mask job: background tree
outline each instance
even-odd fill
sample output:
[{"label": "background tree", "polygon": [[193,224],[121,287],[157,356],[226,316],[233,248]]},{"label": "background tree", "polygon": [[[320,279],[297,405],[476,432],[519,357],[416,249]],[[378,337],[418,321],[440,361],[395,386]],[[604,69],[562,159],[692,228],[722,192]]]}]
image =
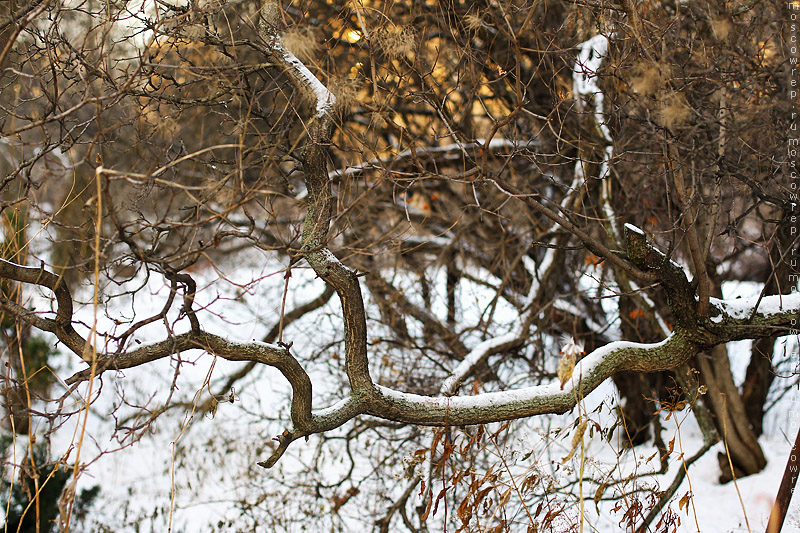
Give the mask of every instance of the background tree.
[{"label": "background tree", "polygon": [[[610,377],[620,393],[618,437],[632,447],[654,438],[666,469],[672,449],[661,437],[661,413],[690,404],[706,439],[705,452],[721,437],[729,454],[720,456],[721,480],[759,472],[767,463],[759,441],[778,338],[792,333],[799,305],[788,259],[795,249],[790,175],[786,6],[765,2],[507,2],[196,2],[185,4],[80,3],[74,6],[35,2],[3,7],[0,103],[6,116],[2,126],[2,209],[26,213],[27,238],[0,265],[0,276],[19,290],[2,294],[3,323],[46,332],[71,354],[60,370],[67,391],[27,398],[21,408],[7,401],[10,417],[28,413],[35,433],[50,434],[85,407],[66,399],[113,397],[116,436],[126,447],[173,413],[216,415],[220,403],[270,386],[262,369],[275,367],[292,388],[285,405],[259,420],[277,417],[284,426],[258,463],[272,468],[296,439],[320,434],[323,450],[380,442],[366,460],[377,473],[397,465],[397,449],[413,453],[406,483],[354,482],[361,458],[349,451],[351,471],[331,484],[317,471],[326,454],[319,451],[294,477],[310,496],[330,500],[334,513],[363,493],[386,495],[364,506],[384,531],[399,524],[418,531],[441,504],[466,526],[480,519],[482,482],[466,475],[488,467],[494,451],[513,442],[514,425],[482,426],[577,408],[575,451],[592,419],[581,400]],[[134,398],[125,369],[157,365],[169,359],[169,394],[155,405]],[[230,310],[256,294],[278,300],[271,314],[253,313],[260,341],[230,334],[241,316]],[[198,352],[241,364],[211,369],[194,398],[179,392],[180,373],[195,363]],[[742,389],[733,379],[726,343],[756,339]],[[758,281],[761,295],[741,302],[721,301],[724,282]],[[564,334],[579,340],[588,355],[557,373]],[[553,489],[534,479],[519,498],[525,502],[546,501]],[[242,500],[242,520],[270,520],[249,511],[265,503]],[[225,275],[232,262],[252,266],[247,280]],[[630,527],[646,528],[656,514],[631,516]],[[673,496],[674,489],[649,503],[657,511]],[[423,494],[424,505],[413,508],[411,494]],[[70,521],[70,497],[60,519]],[[7,224],[6,240],[21,231]],[[434,478],[450,489],[432,489]]]}]

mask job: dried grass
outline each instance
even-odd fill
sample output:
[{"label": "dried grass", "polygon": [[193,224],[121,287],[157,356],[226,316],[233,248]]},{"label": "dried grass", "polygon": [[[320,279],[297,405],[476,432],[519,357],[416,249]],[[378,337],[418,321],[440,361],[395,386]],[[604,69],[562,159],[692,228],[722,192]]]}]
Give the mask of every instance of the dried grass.
[{"label": "dried grass", "polygon": [[643,96],[649,96],[654,94],[658,91],[663,88],[670,76],[670,68],[666,65],[641,62],[633,68],[633,76],[630,83],[631,87],[634,92]]},{"label": "dried grass", "polygon": [[388,27],[376,33],[376,43],[384,54],[391,58],[398,58],[406,55],[415,49],[417,40],[417,33],[412,27],[408,26],[401,27],[397,26]]},{"label": "dried grass", "polygon": [[691,116],[692,111],[685,97],[682,93],[676,91],[672,91],[665,94],[659,99],[660,109],[658,113],[658,119],[660,124],[664,127],[671,129],[679,128],[686,124]]},{"label": "dried grass", "polygon": [[316,37],[314,29],[307,27],[300,28],[293,28],[284,33],[282,37],[283,44],[301,61],[305,62],[313,60],[322,49]]}]

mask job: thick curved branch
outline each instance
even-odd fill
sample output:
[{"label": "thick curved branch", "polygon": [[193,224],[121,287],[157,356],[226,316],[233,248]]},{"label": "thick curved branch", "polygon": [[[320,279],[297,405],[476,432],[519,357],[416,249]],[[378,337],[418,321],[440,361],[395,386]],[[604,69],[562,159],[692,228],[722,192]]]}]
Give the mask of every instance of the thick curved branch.
[{"label": "thick curved branch", "polygon": [[[360,401],[354,398],[345,400],[328,409],[323,409],[312,415],[312,386],[308,375],[286,346],[254,341],[248,342],[236,342],[199,330],[199,325],[192,321],[193,330],[156,343],[146,345],[130,351],[115,355],[99,354],[95,371],[88,369],[78,372],[66,380],[67,385],[74,385],[111,369],[117,370],[136,367],[186,351],[200,349],[230,361],[247,361],[273,366],[281,372],[293,388],[291,416],[294,428],[279,438],[287,445],[293,440],[302,436],[325,431],[338,427],[364,411]],[[72,327],[73,303],[69,289],[58,276],[42,268],[27,267],[0,259],[0,277],[47,287],[53,291],[57,304],[56,319],[43,318],[9,300],[0,299],[0,308],[44,331],[51,332],[80,357],[86,351],[87,342]],[[323,304],[331,295],[327,288],[319,297],[295,310],[298,316]],[[280,454],[274,456],[273,464],[286,449],[279,447]],[[189,289],[193,294],[193,284],[189,282]],[[191,306],[191,295],[185,304]],[[191,280],[181,279],[187,283]]]},{"label": "thick curved branch", "polygon": [[[290,353],[287,347],[257,342],[237,343],[212,334],[201,331],[195,319],[192,323],[193,331],[116,355],[99,354],[95,376],[109,369],[121,369],[135,367],[191,349],[200,349],[232,361],[254,361],[278,368],[291,384],[293,390],[292,409],[292,420],[296,427],[305,429],[309,427],[311,418],[311,382],[304,369]],[[27,267],[0,259],[0,277],[26,283],[30,283],[45,287],[53,291],[57,304],[56,319],[49,319],[33,316],[30,312],[8,300],[0,299],[0,306],[34,326],[53,333],[73,352],[85,359],[88,344],[74,329],[72,324],[73,302],[68,286],[56,275],[42,268]],[[66,384],[75,384],[90,378],[91,369],[86,369],[66,379]],[[190,278],[181,280],[189,285],[189,289],[193,288]],[[190,306],[192,301],[187,301],[186,305]]]},{"label": "thick curved branch", "polygon": [[560,414],[572,409],[578,400],[588,394],[608,378],[619,371],[652,372],[675,369],[703,350],[730,341],[763,336],[790,334],[800,310],[800,292],[789,296],[770,296],[762,299],[757,311],[753,307],[758,299],[746,299],[727,301],[712,300],[712,328],[704,324],[700,332],[677,327],[671,336],[659,343],[645,344],[622,341],[613,342],[597,349],[578,362],[572,376],[562,390],[558,381],[549,384],[510,391],[494,392],[465,397],[429,397],[399,392],[385,387],[378,387],[378,393],[366,403],[366,413],[377,417],[421,425],[471,425],[551,413]]},{"label": "thick curved branch", "polygon": [[[201,349],[219,357],[232,361],[252,361],[277,368],[289,382],[293,390],[291,412],[292,419],[294,426],[306,430],[311,428],[311,413],[312,391],[311,381],[302,366],[291,354],[287,346],[271,344],[256,341],[244,342],[231,341],[219,336],[202,331],[190,331],[159,342],[142,346],[134,350],[117,355],[99,355],[95,376],[107,370],[119,370],[136,367],[186,351],[194,349]],[[70,385],[89,379],[91,369],[86,369],[68,378],[65,382]]]},{"label": "thick curved branch", "polygon": [[399,421],[423,425],[468,425],[520,418],[549,413],[563,413],[574,407],[578,399],[585,396],[613,374],[623,370],[646,372],[664,370],[680,365],[698,352],[698,346],[687,334],[677,331],[671,337],[657,344],[643,344],[623,341],[613,342],[592,352],[577,364],[572,377],[562,389],[558,380],[548,384],[510,391],[494,392],[465,397],[428,397],[402,393],[380,386],[379,392],[368,404],[367,414]]},{"label": "thick curved branch", "polygon": [[[672,335],[660,343],[644,344],[620,341],[611,343],[594,351],[578,363],[572,377],[562,390],[558,382],[519,390],[488,393],[469,397],[428,397],[398,392],[384,387],[372,388],[351,396],[328,408],[311,413],[312,389],[308,375],[286,346],[255,342],[236,342],[202,331],[192,331],[118,355],[100,355],[96,375],[108,369],[121,369],[135,367],[191,349],[200,349],[232,361],[254,361],[278,368],[293,388],[291,415],[294,427],[278,437],[278,448],[264,466],[273,466],[291,442],[303,436],[332,429],[361,414],[421,425],[469,425],[531,416],[539,414],[565,412],[614,373],[624,370],[650,372],[676,368],[703,349],[732,340],[786,334],[792,330],[800,309],[800,293],[729,301],[711,300],[712,316],[692,331],[679,324]],[[57,336],[67,338],[72,325],[62,323],[72,315],[72,301],[68,290],[58,282],[58,276],[43,270],[0,261],[0,276],[52,288],[56,294],[59,307],[56,320],[43,319],[46,331],[53,324]],[[73,384],[88,379],[88,369],[69,378],[66,383]],[[22,308],[7,308],[18,316],[31,313]]]},{"label": "thick curved branch", "polygon": [[302,157],[308,195],[308,206],[302,236],[302,254],[318,276],[335,289],[341,301],[345,334],[345,365],[353,395],[375,389],[368,369],[366,317],[363,300],[356,272],[344,266],[327,247],[328,231],[331,223],[334,201],[327,169],[327,147],[330,143],[333,124],[334,95],[283,45],[279,32],[280,9],[276,2],[266,1],[261,10],[260,32],[269,46],[270,59],[284,68],[300,91],[315,103],[316,114],[307,124],[308,141]]},{"label": "thick curved branch", "polygon": [[85,354],[92,351],[87,349],[87,341],[76,332],[72,324],[73,308],[73,300],[68,286],[62,282],[60,277],[44,269],[43,265],[39,268],[22,266],[0,258],[0,278],[9,279],[25,283],[29,283],[48,288],[54,293],[57,304],[56,319],[48,319],[27,317],[28,313],[22,314],[20,307],[8,300],[2,299],[3,308],[15,314],[35,326],[41,329],[55,333],[59,340],[77,355],[86,360]]}]

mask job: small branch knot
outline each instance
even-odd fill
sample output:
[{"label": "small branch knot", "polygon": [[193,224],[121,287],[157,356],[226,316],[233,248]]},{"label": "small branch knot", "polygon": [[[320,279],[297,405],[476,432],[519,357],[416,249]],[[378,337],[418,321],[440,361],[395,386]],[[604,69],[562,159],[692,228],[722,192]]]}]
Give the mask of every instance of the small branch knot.
[{"label": "small branch knot", "polygon": [[289,342],[288,344],[282,341],[278,341],[277,344],[286,350],[287,354],[288,353],[293,344],[293,341]]}]

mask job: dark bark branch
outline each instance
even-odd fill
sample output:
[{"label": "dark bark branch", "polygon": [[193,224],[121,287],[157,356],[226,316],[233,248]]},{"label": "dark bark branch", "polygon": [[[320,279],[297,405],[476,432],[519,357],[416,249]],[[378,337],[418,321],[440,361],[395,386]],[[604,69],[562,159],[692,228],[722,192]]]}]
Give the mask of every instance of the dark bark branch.
[{"label": "dark bark branch", "polygon": [[657,279],[655,275],[641,270],[624,259],[601,243],[597,238],[593,237],[558,213],[546,206],[535,198],[539,194],[527,194],[498,177],[494,177],[490,179],[503,192],[519,199],[537,212],[543,215],[580,239],[591,252],[608,260],[631,276],[639,280],[651,282]]},{"label": "dark bark branch", "polygon": [[[740,309],[731,310],[712,300],[713,317],[695,330],[689,330],[679,324],[672,336],[657,344],[617,342],[601,347],[582,360],[564,390],[556,383],[514,391],[489,393],[471,397],[427,397],[397,392],[383,387],[371,388],[352,395],[335,406],[311,414],[312,391],[309,377],[287,347],[257,342],[236,342],[202,331],[192,331],[118,355],[101,355],[98,360],[96,376],[108,369],[132,368],[188,350],[200,349],[232,361],[253,361],[275,367],[280,370],[293,387],[292,428],[279,437],[279,447],[265,465],[273,465],[292,441],[302,436],[334,429],[359,414],[370,414],[381,418],[422,425],[470,425],[550,413],[563,413],[575,406],[577,401],[615,373],[624,370],[647,372],[671,369],[682,364],[703,349],[732,340],[789,333],[800,306],[800,296],[767,296],[759,301],[764,312],[747,309],[747,301],[741,302]],[[59,306],[56,319],[31,320],[32,325],[43,325],[47,331],[54,329],[57,336],[71,342],[70,331],[78,337],[68,320],[72,314],[72,301],[66,286],[60,284],[57,276],[42,269],[24,267],[0,260],[0,276],[53,288]],[[89,369],[68,378],[67,383],[72,385],[89,378]],[[30,315],[29,311],[4,305],[5,309],[23,318]],[[79,355],[84,345],[82,340],[75,345]]]},{"label": "dark bark branch", "polygon": [[308,69],[283,46],[278,30],[280,19],[279,5],[268,0],[262,8],[260,30],[269,47],[270,58],[285,69],[299,90],[315,102],[316,114],[307,124],[308,141],[302,156],[308,194],[308,207],[302,234],[302,255],[318,275],[336,291],[341,301],[345,334],[345,366],[353,394],[360,394],[374,389],[374,384],[370,376],[367,356],[366,317],[359,282],[355,271],[344,266],[327,247],[327,239],[332,217],[334,198],[331,191],[331,181],[327,172],[327,148],[330,144],[335,98]]},{"label": "dark bark branch", "polygon": [[695,304],[694,292],[682,268],[673,262],[664,254],[647,242],[645,235],[641,230],[630,225],[625,225],[624,232],[628,259],[640,269],[656,277],[666,292],[668,303],[678,325],[693,331],[697,329],[698,320]]},{"label": "dark bark branch", "polygon": [[768,522],[766,533],[779,533],[782,529],[788,509],[798,477],[798,467],[800,464],[800,428],[798,431],[795,442],[791,449],[784,472]]},{"label": "dark bark branch", "polygon": [[[140,366],[175,354],[194,349],[199,349],[231,361],[252,361],[277,368],[289,382],[293,390],[291,414],[293,422],[297,428],[310,429],[312,392],[311,381],[303,368],[290,352],[288,347],[258,342],[240,342],[230,341],[219,336],[201,331],[190,331],[156,343],[143,346],[137,349],[117,355],[99,355],[95,377],[107,370],[120,370]],[[75,374],[66,380],[66,384],[74,384],[89,379],[92,369],[86,369]]]},{"label": "dark bark branch", "polygon": [[[278,320],[261,341],[265,343],[272,343],[276,341],[282,326],[283,328],[300,318],[326,304],[330,299],[334,292],[330,286],[326,285],[324,291],[316,298],[293,309],[284,315],[282,321]],[[232,375],[228,376],[224,384],[215,395],[217,398],[223,396],[229,392],[234,384],[246,376],[257,366],[258,362],[254,361],[250,361],[238,371]]]},{"label": "dark bark branch", "polygon": [[[45,287],[53,291],[57,304],[56,318],[47,322],[49,329],[41,328],[54,333],[61,342],[82,359],[87,360],[84,354],[92,351],[87,349],[87,341],[76,332],[72,324],[73,308],[73,300],[68,286],[62,282],[60,277],[44,269],[43,265],[39,268],[22,266],[0,258],[0,278],[10,279],[25,283],[29,283]],[[3,298],[3,307],[10,311],[16,304]],[[32,318],[24,319],[36,327]],[[27,313],[18,316],[26,317]]]}]

